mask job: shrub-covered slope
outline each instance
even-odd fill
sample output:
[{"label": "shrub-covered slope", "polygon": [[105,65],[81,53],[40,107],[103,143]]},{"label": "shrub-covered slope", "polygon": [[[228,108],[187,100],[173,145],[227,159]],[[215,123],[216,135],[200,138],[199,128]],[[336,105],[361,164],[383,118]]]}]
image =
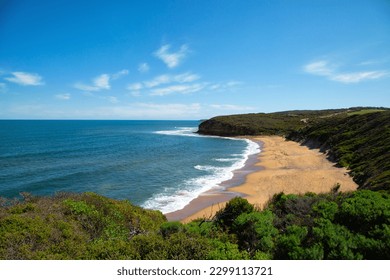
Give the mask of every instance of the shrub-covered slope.
[{"label": "shrub-covered slope", "polygon": [[360,108],[356,108],[352,109],[346,109],[324,110],[313,111],[309,110],[291,111],[271,113],[267,114],[263,113],[222,116],[215,117],[200,123],[198,133],[207,135],[230,136],[255,135],[285,135],[300,128],[304,127],[318,118],[345,116],[349,113],[360,110]]},{"label": "shrub-covered slope", "polygon": [[343,118],[333,118],[323,119],[299,130],[290,133],[287,138],[293,140],[311,144],[329,151],[329,156],[335,160],[341,165],[349,168],[354,179],[361,188],[376,190],[390,190],[390,110],[381,112],[362,114],[356,114]]},{"label": "shrub-covered slope", "polygon": [[327,151],[331,159],[350,169],[354,180],[358,183],[360,188],[376,190],[390,190],[390,110],[385,108],[360,108],[355,108],[335,110],[307,111],[293,111],[268,114],[255,114],[237,115],[216,117],[201,123],[199,127],[199,133],[224,136],[245,135],[277,135],[286,136],[287,139],[297,141]]},{"label": "shrub-covered slope", "polygon": [[119,201],[111,199],[92,193],[82,194],[60,194],[54,197],[32,197],[27,195],[23,201],[11,201],[3,200],[0,210],[0,259],[128,259],[139,258],[140,251],[135,243],[131,244],[127,242],[136,236],[154,233],[166,219],[160,212],[142,209],[141,207],[134,206],[127,201]]},{"label": "shrub-covered slope", "polygon": [[199,127],[198,133],[207,135],[228,136],[259,135],[279,135],[283,136],[297,130],[311,125],[311,124],[324,119],[335,119],[344,118],[353,115],[362,115],[371,113],[388,111],[388,108],[354,107],[356,108],[342,109],[318,110],[301,110],[270,113],[245,114],[221,116],[214,117],[201,123]]},{"label": "shrub-covered slope", "polygon": [[390,198],[388,194],[365,190],[346,194],[334,192],[321,195],[307,194],[302,196],[277,194],[270,202],[267,208],[261,212],[242,198],[234,198],[209,221],[199,220],[186,224],[175,222],[167,222],[161,213],[140,208],[132,205],[126,201],[117,201],[91,193],[77,195],[71,194],[64,194],[53,197],[29,197],[23,202],[12,203],[6,202],[0,209],[0,259],[390,259]]}]

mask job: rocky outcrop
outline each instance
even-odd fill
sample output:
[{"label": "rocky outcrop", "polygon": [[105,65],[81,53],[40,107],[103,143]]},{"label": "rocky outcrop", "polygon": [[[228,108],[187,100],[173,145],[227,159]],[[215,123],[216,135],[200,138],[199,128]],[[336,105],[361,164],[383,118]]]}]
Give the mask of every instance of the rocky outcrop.
[{"label": "rocky outcrop", "polygon": [[213,118],[214,119],[207,120],[203,122],[199,125],[199,128],[197,133],[205,135],[226,136],[230,136],[251,135],[255,135],[255,131],[252,129],[244,125],[234,125],[229,123],[223,122]]}]

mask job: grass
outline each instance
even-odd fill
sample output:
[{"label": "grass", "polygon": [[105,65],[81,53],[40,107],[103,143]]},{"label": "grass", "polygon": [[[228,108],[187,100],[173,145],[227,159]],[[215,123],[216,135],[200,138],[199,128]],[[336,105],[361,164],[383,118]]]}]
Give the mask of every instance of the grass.
[{"label": "grass", "polygon": [[386,110],[384,109],[364,109],[362,110],[350,112],[346,113],[349,115],[347,116],[360,115],[369,114],[371,113],[382,112]]}]

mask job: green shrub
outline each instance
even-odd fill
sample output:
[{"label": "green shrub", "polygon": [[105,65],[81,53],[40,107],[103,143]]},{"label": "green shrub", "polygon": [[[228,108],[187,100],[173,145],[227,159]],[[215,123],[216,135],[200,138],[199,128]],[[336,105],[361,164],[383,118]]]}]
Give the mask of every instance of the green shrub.
[{"label": "green shrub", "polygon": [[241,249],[246,251],[253,255],[257,251],[261,251],[267,253],[271,253],[274,248],[274,237],[278,234],[278,230],[273,226],[273,213],[268,210],[260,212],[244,213],[239,216],[234,222],[232,226],[232,232],[236,234],[237,236],[238,243]]},{"label": "green shrub", "polygon": [[247,200],[240,197],[236,197],[229,201],[223,209],[219,210],[216,214],[214,219],[215,219],[216,224],[224,228],[230,228],[234,222],[235,219],[240,215],[244,213],[250,213],[254,211],[254,206],[250,204],[249,204]]},{"label": "green shrub", "polygon": [[206,259],[211,260],[245,260],[250,258],[248,252],[244,251],[240,251],[237,244],[234,244],[230,242],[223,242],[217,239],[213,239],[211,242],[212,248],[208,253]]},{"label": "green shrub", "polygon": [[362,233],[364,234],[373,230],[376,226],[384,224],[389,225],[390,223],[390,196],[387,194],[365,190],[353,192],[351,197],[346,198],[341,204],[339,213],[337,217],[338,222],[346,226],[353,231]]},{"label": "green shrub", "polygon": [[165,238],[171,235],[171,234],[180,232],[184,230],[184,225],[179,222],[175,221],[173,222],[169,222],[163,223],[160,227],[160,231],[161,235]]},{"label": "green shrub", "polygon": [[290,225],[292,226],[287,227],[286,232],[283,234],[279,235],[275,252],[275,258],[278,259],[296,259],[294,260],[306,259],[306,256],[304,248],[302,245],[308,233],[308,228],[294,225]]}]

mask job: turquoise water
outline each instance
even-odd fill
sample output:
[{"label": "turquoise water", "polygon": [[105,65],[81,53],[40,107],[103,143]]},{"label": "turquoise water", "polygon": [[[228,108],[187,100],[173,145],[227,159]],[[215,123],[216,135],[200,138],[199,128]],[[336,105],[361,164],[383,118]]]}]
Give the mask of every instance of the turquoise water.
[{"label": "turquoise water", "polygon": [[247,140],[202,136],[195,134],[199,122],[195,121],[42,121],[0,120],[0,195],[8,198],[17,197],[20,192],[29,192],[36,195],[51,195],[57,192],[79,192],[92,191],[116,199],[127,199],[136,204],[148,208],[160,210],[165,213],[181,209],[202,192],[215,188],[221,188],[220,183],[232,178],[234,170],[242,168],[249,155],[257,153],[259,148],[257,144]]}]

